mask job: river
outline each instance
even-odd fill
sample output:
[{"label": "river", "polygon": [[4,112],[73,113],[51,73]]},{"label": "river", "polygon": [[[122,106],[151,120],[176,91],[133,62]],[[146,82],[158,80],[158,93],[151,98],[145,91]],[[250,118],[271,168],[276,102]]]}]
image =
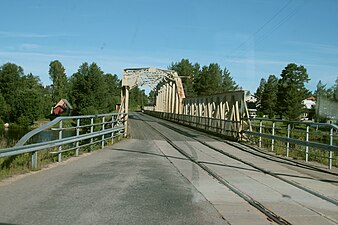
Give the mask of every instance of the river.
[{"label": "river", "polygon": [[[14,146],[21,138],[22,137],[31,130],[27,129],[7,128],[9,129],[1,128],[0,131],[0,148],[5,148]],[[54,140],[58,138],[58,132],[56,131],[46,130],[48,131],[43,131],[33,137],[31,141],[34,143],[52,140]],[[67,136],[71,136],[71,133],[75,133],[71,131],[65,132],[63,137]],[[68,133],[70,134],[65,134]]]}]

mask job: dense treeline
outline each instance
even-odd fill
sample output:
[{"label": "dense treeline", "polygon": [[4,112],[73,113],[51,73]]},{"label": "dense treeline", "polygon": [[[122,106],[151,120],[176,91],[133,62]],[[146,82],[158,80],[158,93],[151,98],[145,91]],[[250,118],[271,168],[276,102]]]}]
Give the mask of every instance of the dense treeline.
[{"label": "dense treeline", "polygon": [[309,119],[318,119],[316,116],[315,108],[310,109],[310,111],[304,108],[303,100],[312,95],[318,99],[320,97],[324,97],[332,101],[338,101],[338,78],[332,87],[328,88],[319,81],[316,91],[312,94],[304,85],[310,80],[305,67],[301,65],[299,66],[293,63],[290,63],[285,67],[281,73],[280,78],[278,78],[274,75],[270,75],[266,81],[264,78],[261,79],[260,84],[256,91],[255,95],[257,99],[257,108],[259,116],[267,115],[269,118],[273,118],[277,117],[292,120],[296,120],[300,118],[301,113],[305,112],[309,114],[311,118]]},{"label": "dense treeline", "polygon": [[[61,62],[55,60],[50,63],[49,68],[49,73],[52,85],[44,87],[38,77],[31,74],[24,75],[23,68],[12,63],[6,63],[0,67],[0,124],[9,123],[16,124],[23,127],[27,127],[39,119],[49,117],[53,105],[63,98],[68,100],[73,107],[72,114],[76,115],[106,113],[116,110],[116,104],[120,103],[121,81],[116,74],[104,73],[96,63],[86,63],[81,64],[76,72],[68,78]],[[146,103],[147,98],[143,90],[135,88],[130,91],[130,108],[135,109]]]},{"label": "dense treeline", "polygon": [[0,123],[9,122],[18,124],[22,126],[28,126],[36,120],[43,117],[49,113],[50,109],[51,98],[47,89],[44,88],[38,77],[31,74],[24,75],[23,68],[12,63],[6,63],[0,67]]},{"label": "dense treeline", "polygon": [[204,96],[209,95],[230,91],[241,89],[236,83],[231,76],[229,71],[227,68],[221,69],[220,65],[216,63],[212,63],[207,66],[202,67],[197,63],[193,64],[187,59],[183,59],[179,62],[173,63],[168,68],[176,71],[181,78],[185,92],[186,97]]},{"label": "dense treeline", "polygon": [[[0,67],[0,124],[6,122],[13,123],[26,127],[39,119],[49,116],[51,107],[61,99],[67,99],[73,107],[72,115],[106,113],[114,111],[120,100],[121,81],[116,74],[104,73],[96,63],[84,63],[80,65],[77,71],[69,77],[66,74],[65,69],[60,61],[56,60],[49,63],[49,75],[53,85],[44,87],[37,76],[30,73],[25,75],[22,67],[9,62]],[[255,95],[257,99],[257,107],[259,116],[266,115],[270,118],[278,117],[292,120],[297,119],[304,109],[301,101],[310,96],[311,92],[305,88],[305,84],[310,80],[305,67],[290,63],[284,68],[279,78],[274,75],[270,75],[267,80],[262,79]],[[242,88],[233,80],[227,68],[222,69],[216,62],[201,67],[198,63],[191,63],[187,58],[172,64],[167,68],[177,71],[182,80],[186,97],[190,97],[210,95],[228,91],[238,90]],[[136,87],[130,91],[130,98],[129,105],[131,110],[139,109],[144,105],[154,100],[154,92],[150,91],[149,100],[143,91]],[[328,99],[338,101],[338,78],[334,86],[328,88],[319,81],[314,96],[324,96]]]},{"label": "dense treeline", "polygon": [[[49,71],[50,77],[53,82],[53,99],[57,101],[64,97],[69,100],[73,107],[73,115],[83,115],[113,112],[116,108],[116,104],[120,103],[121,81],[116,74],[104,73],[96,63],[89,64],[86,62],[80,65],[78,71],[72,75],[68,80],[64,68],[58,60],[51,62]],[[133,88],[130,92],[130,109],[136,109],[146,102],[146,97],[144,92],[138,88]]]},{"label": "dense treeline", "polygon": [[289,120],[295,120],[299,119],[300,115],[304,111],[304,107],[302,101],[311,95],[311,93],[307,88],[306,90],[305,84],[310,80],[305,67],[301,65],[299,66],[293,63],[289,63],[282,71],[279,79],[274,75],[270,75],[266,81],[264,78],[262,78],[255,94],[257,101],[257,108],[259,116],[266,115],[270,118],[275,118],[273,117],[279,116],[279,118],[285,118]]}]

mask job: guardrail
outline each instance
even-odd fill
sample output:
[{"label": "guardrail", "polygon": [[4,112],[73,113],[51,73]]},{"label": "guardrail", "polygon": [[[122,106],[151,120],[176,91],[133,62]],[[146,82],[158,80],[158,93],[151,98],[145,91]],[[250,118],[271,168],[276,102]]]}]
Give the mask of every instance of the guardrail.
[{"label": "guardrail", "polygon": [[315,159],[326,159],[328,164],[328,168],[332,169],[333,161],[338,159],[337,157],[338,149],[338,126],[333,124],[296,121],[277,120],[262,118],[249,118],[247,119],[243,119],[243,137],[248,139],[253,143],[258,145],[258,147],[266,147],[272,151],[276,151],[283,154],[287,157],[290,157],[291,151],[294,153],[292,157],[303,156],[306,162]]},{"label": "guardrail", "polygon": [[[31,165],[33,169],[38,168],[38,152],[47,149],[56,149],[50,154],[58,154],[58,161],[61,162],[62,158],[62,153],[70,151],[75,151],[75,155],[78,156],[80,148],[94,145],[92,144],[101,143],[102,149],[105,145],[105,142],[109,139],[114,143],[114,138],[124,134],[125,113],[110,113],[108,114],[89,115],[81,116],[61,116],[46,124],[28,133],[20,139],[14,147],[4,149],[0,149],[0,158],[3,157],[17,155],[27,153],[31,153]],[[40,133],[49,130],[55,131],[59,133],[56,139],[49,140],[39,143],[31,143],[33,137]],[[65,131],[71,131],[67,133],[67,137]],[[69,133],[73,133],[70,136]]]},{"label": "guardrail", "polygon": [[175,122],[201,130],[209,132],[215,134],[225,136],[233,140],[239,140],[240,136],[240,131],[241,123],[240,121],[236,121],[221,119],[202,117],[190,115],[177,114],[171,113],[152,111],[145,111],[145,113],[153,116],[168,120]]},{"label": "guardrail", "polygon": [[243,119],[239,122],[234,121],[195,116],[169,113],[153,111],[144,111],[148,114],[195,128],[239,141],[248,141],[254,144],[257,144],[260,149],[264,147],[287,157],[302,158],[307,162],[312,160],[320,161],[327,160],[328,168],[331,169],[333,165],[338,159],[338,126],[333,124],[319,123],[297,121],[275,120],[263,118],[247,118]]}]

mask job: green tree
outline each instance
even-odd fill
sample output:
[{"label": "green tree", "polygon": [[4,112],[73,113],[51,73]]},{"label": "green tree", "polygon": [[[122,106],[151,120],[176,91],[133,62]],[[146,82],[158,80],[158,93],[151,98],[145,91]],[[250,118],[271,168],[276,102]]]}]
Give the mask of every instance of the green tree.
[{"label": "green tree", "polygon": [[116,74],[112,75],[113,74],[105,74],[104,77],[108,91],[108,96],[107,100],[108,104],[108,112],[111,112],[115,110],[115,106],[120,102],[121,88],[121,81]]},{"label": "green tree", "polygon": [[305,67],[301,65],[299,66],[293,63],[289,63],[281,73],[281,78],[278,83],[278,94],[277,92],[278,110],[280,117],[285,117],[290,120],[294,120],[298,119],[304,109],[302,102],[309,94],[310,92],[305,88],[305,84],[310,80],[307,73]]},{"label": "green tree", "polygon": [[53,102],[56,103],[61,99],[63,98],[67,99],[68,97],[68,79],[65,72],[65,69],[59,60],[53,60],[49,65],[49,72],[50,78],[53,84],[52,97],[53,95]]},{"label": "green tree", "polygon": [[1,93],[0,94],[0,124],[1,126],[4,122],[8,122],[7,118],[9,118],[10,110],[10,106],[6,103],[5,99]]},{"label": "green tree", "polygon": [[338,101],[338,77],[335,81],[335,85],[332,87],[333,91],[333,97],[335,101]]},{"label": "green tree", "polygon": [[263,116],[264,114],[264,112],[262,110],[262,102],[263,94],[266,84],[266,80],[263,78],[261,78],[259,86],[256,91],[254,95],[255,96],[257,100],[256,104],[257,112],[259,116]]},{"label": "green tree", "polygon": [[186,97],[192,97],[196,96],[196,92],[194,88],[194,84],[195,80],[198,75],[200,67],[199,64],[195,63],[194,65],[190,63],[188,59],[182,59],[180,62],[172,63],[169,67],[170,70],[175,70],[181,78]]},{"label": "green tree", "polygon": [[77,72],[72,75],[71,80],[71,103],[73,104],[73,108],[75,114],[92,114],[109,112],[110,103],[112,96],[109,92],[109,88],[107,82],[107,77],[96,63],[89,64],[84,62],[79,68]]},{"label": "green tree", "polygon": [[132,110],[139,110],[143,108],[147,103],[148,99],[149,98],[145,95],[144,90],[139,89],[139,87],[135,87],[131,89],[129,93],[129,109]]},{"label": "green tree", "polygon": [[275,114],[276,110],[277,98],[278,78],[274,75],[270,75],[264,87],[264,88],[261,99],[261,109],[264,114],[269,116],[269,118],[273,118]]},{"label": "green tree", "polygon": [[21,76],[21,88],[18,90],[15,102],[15,105],[11,108],[13,108],[13,115],[16,117],[15,122],[24,127],[28,127],[30,125],[35,121],[48,115],[49,108],[50,104],[49,105],[50,99],[44,93],[44,88],[41,83],[38,77],[31,74]]},{"label": "green tree", "polygon": [[208,67],[203,65],[202,69],[197,77],[195,85],[195,89],[197,93],[197,96],[202,96],[215,94],[223,92],[222,91],[222,71],[217,63],[211,63]]},{"label": "green tree", "polygon": [[14,113],[12,108],[15,104],[16,98],[17,98],[17,94],[20,89],[21,83],[21,77],[24,75],[22,67],[15,65],[17,64],[10,63],[6,63],[0,67],[0,92],[8,105],[10,109],[9,113],[5,115],[3,115],[3,119],[10,122],[14,122],[16,118],[15,119]]},{"label": "green tree", "polygon": [[240,89],[239,85],[236,84],[236,83],[231,76],[231,75],[228,69],[225,67],[223,71],[222,80],[222,90],[223,92],[232,91]]},{"label": "green tree", "polygon": [[148,98],[148,103],[151,105],[155,105],[156,100],[155,97],[156,99],[156,94],[155,90],[151,90],[149,93]]},{"label": "green tree", "polygon": [[22,126],[27,127],[32,124],[36,120],[42,118],[49,114],[50,106],[50,96],[47,94],[38,77],[32,74],[24,75],[23,69],[15,64],[7,63],[0,67],[0,81],[2,85],[0,87],[0,119],[4,121],[18,124]]},{"label": "green tree", "polygon": [[324,85],[320,79],[319,82],[317,84],[316,89],[314,93],[315,97],[318,98],[318,97],[323,96],[327,94],[326,85],[326,84]]}]

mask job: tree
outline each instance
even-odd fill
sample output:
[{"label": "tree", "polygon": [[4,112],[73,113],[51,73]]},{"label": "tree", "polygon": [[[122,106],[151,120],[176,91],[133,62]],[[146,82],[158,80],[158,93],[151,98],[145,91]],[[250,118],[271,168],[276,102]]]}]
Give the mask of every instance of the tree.
[{"label": "tree", "polygon": [[256,98],[257,99],[256,106],[258,113],[259,116],[263,116],[264,114],[262,110],[261,104],[263,96],[264,89],[266,84],[266,80],[263,78],[261,78],[259,86],[256,91],[254,95]]},{"label": "tree", "polygon": [[277,98],[278,78],[274,75],[270,75],[264,87],[264,88],[261,99],[261,109],[264,114],[269,116],[269,118],[273,118],[275,114],[276,110]]},{"label": "tree", "polygon": [[112,109],[112,103],[113,91],[109,87],[108,80],[113,80],[117,78],[109,75],[104,75],[103,70],[102,72],[99,66],[95,63],[88,65],[88,63],[83,63],[79,68],[77,72],[72,75],[71,80],[71,91],[70,98],[73,105],[74,114],[79,114],[83,115],[88,114],[93,114],[110,112]]},{"label": "tree", "polygon": [[223,92],[232,91],[240,89],[240,88],[233,79],[230,74],[229,70],[225,67],[223,71],[222,80],[222,90]]},{"label": "tree", "polygon": [[299,66],[293,63],[289,63],[284,69],[281,74],[281,78],[278,83],[278,94],[277,92],[278,110],[279,114],[282,118],[284,116],[290,120],[295,120],[299,118],[304,108],[302,101],[308,96],[310,92],[305,88],[305,84],[310,80],[307,73],[305,67],[301,65]]},{"label": "tree", "polygon": [[1,93],[0,94],[0,124],[1,126],[4,122],[4,120],[8,121],[5,119],[9,118],[10,110],[10,106],[6,103],[5,99]]},{"label": "tree", "polygon": [[148,99],[144,92],[144,90],[142,90],[138,87],[135,87],[131,89],[129,93],[129,108],[132,110],[138,110],[144,107],[145,104],[147,104]]},{"label": "tree", "polygon": [[186,97],[192,97],[196,96],[196,92],[194,88],[194,86],[195,80],[198,75],[200,67],[198,63],[193,64],[195,65],[191,64],[188,59],[182,59],[180,62],[172,63],[169,67],[170,70],[175,70],[181,78]]},{"label": "tree", "polygon": [[216,94],[222,92],[222,71],[217,63],[211,63],[208,67],[203,65],[202,69],[197,77],[195,84],[195,89],[197,93],[197,96],[202,96]]},{"label": "tree", "polygon": [[333,97],[335,101],[338,101],[338,77],[335,81],[335,84],[332,89],[333,89]]},{"label": "tree", "polygon": [[10,63],[6,63],[0,67],[0,92],[5,100],[9,108],[9,112],[5,115],[2,115],[3,119],[7,121],[8,122],[14,122],[16,118],[15,119],[14,113],[12,108],[15,104],[15,103],[17,96],[18,91],[21,89],[21,77],[24,75],[22,67],[15,65],[17,64]]},{"label": "tree", "polygon": [[55,103],[61,99],[64,98],[68,99],[68,79],[65,72],[65,69],[62,64],[57,60],[55,60],[50,63],[49,67],[49,72],[50,78],[53,83],[53,89],[52,98],[53,103]]},{"label": "tree", "polygon": [[13,115],[15,118],[15,122],[24,127],[27,127],[37,120],[44,117],[49,114],[50,100],[48,95],[44,95],[44,88],[40,82],[39,78],[30,73],[21,77],[21,88],[18,90],[14,106],[12,106],[13,110]]},{"label": "tree", "polygon": [[322,96],[327,95],[326,84],[324,85],[320,79],[319,82],[317,84],[316,89],[314,93],[315,97],[317,98]]},{"label": "tree", "polygon": [[155,105],[156,101],[155,97],[156,95],[156,94],[155,90],[151,90],[149,93],[148,98],[148,103],[151,105]]},{"label": "tree", "polygon": [[108,96],[109,96],[107,100],[108,102],[108,112],[111,112],[115,110],[115,108],[116,104],[120,102],[121,81],[116,74],[112,75],[113,74],[105,74],[104,77],[108,91]]}]

